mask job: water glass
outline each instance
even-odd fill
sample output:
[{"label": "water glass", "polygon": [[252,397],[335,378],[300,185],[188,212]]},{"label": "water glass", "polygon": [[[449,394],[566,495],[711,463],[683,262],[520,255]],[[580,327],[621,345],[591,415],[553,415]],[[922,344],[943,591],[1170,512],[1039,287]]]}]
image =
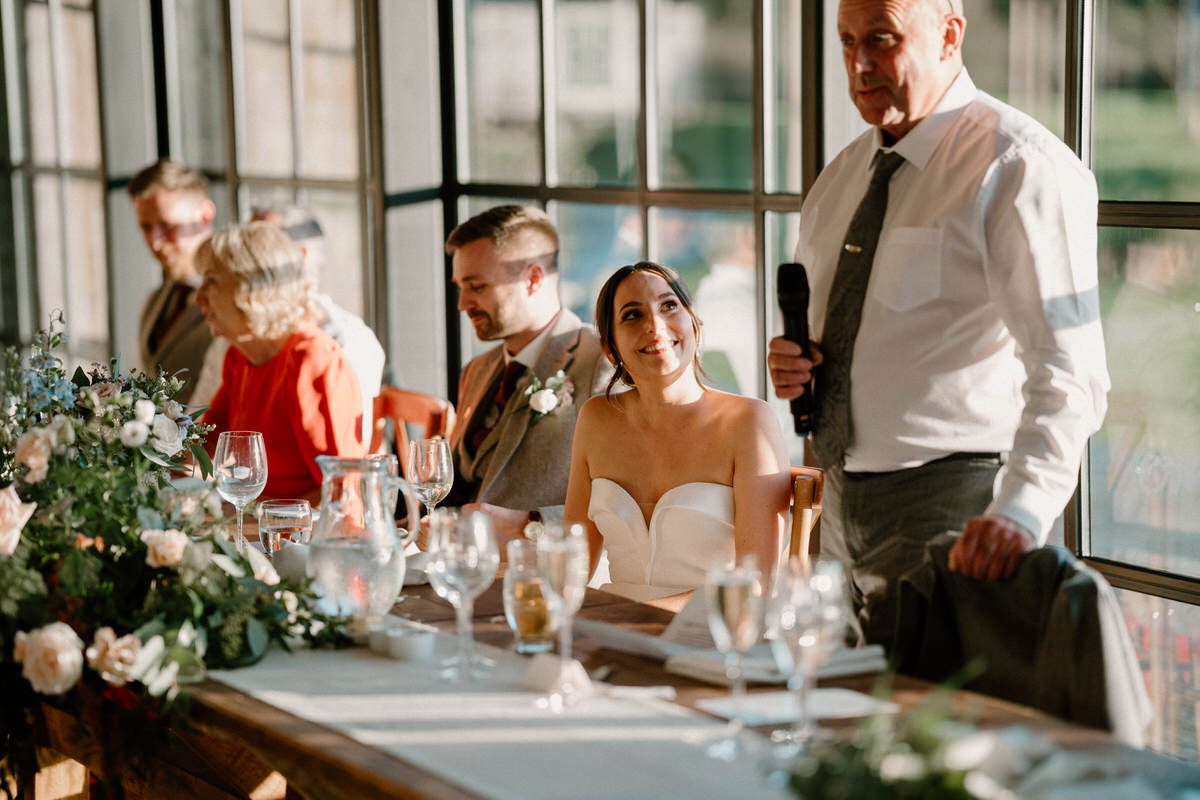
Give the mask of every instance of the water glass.
[{"label": "water glass", "polygon": [[815,682],[821,655],[821,647],[825,609],[823,595],[814,587],[808,566],[801,558],[793,556],[781,570],[770,602],[768,615],[771,647],[779,670],[788,676],[788,686],[795,705],[795,719],[791,728],[774,731],[771,736],[772,741],[783,745],[778,755],[785,757],[793,756],[813,736],[815,729],[808,713],[808,695]]},{"label": "water glass", "polygon": [[539,566],[544,586],[560,615],[560,651],[561,661],[559,689],[546,699],[546,704],[555,712],[579,698],[569,681],[570,669],[573,660],[572,633],[573,617],[582,604],[586,590],[590,561],[587,535],[583,526],[576,524],[568,526],[546,525],[536,544]]},{"label": "water glass", "polygon": [[443,512],[431,515],[430,526],[429,575],[430,581],[438,595],[448,600],[456,610],[459,650],[458,657],[446,663],[441,675],[444,679],[462,681],[478,677],[481,669],[494,665],[491,661],[473,657],[473,608],[475,598],[492,584],[499,565],[499,550],[488,514],[476,511],[460,519]]},{"label": "water glass", "polygon": [[762,635],[764,615],[764,595],[761,574],[757,566],[757,560],[750,556],[732,568],[721,565],[712,569],[707,574],[705,588],[710,633],[718,650],[726,655],[726,674],[731,683],[731,693],[735,708],[724,738],[708,747],[708,756],[723,760],[733,760],[743,753],[740,738],[743,724],[737,708],[744,700],[746,689],[744,666],[745,656]]},{"label": "water glass", "polygon": [[503,597],[506,620],[513,631],[516,652],[526,654],[544,652],[552,648],[556,614],[543,588],[542,576],[538,565],[536,544],[530,540],[517,539],[507,542],[507,566],[503,582]]},{"label": "water glass", "polygon": [[307,544],[312,534],[312,508],[306,499],[272,499],[261,502],[258,507],[258,527],[260,541],[269,559],[280,549],[284,541],[300,544]]},{"label": "water glass", "polygon": [[262,433],[254,431],[226,431],[219,435],[213,461],[215,481],[218,493],[235,507],[237,526],[236,546],[240,552],[245,550],[245,540],[243,534],[243,508],[260,495],[267,481],[267,461]]},{"label": "water glass", "polygon": [[405,468],[406,476],[417,498],[424,503],[431,515],[437,503],[449,493],[454,481],[454,472],[452,456],[448,441],[439,437],[428,439],[411,440]]}]

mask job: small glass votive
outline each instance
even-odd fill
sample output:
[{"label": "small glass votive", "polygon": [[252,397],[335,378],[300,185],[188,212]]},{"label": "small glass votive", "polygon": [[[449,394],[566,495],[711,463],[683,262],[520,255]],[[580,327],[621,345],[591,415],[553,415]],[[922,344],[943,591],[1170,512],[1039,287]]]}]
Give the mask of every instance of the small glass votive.
[{"label": "small glass votive", "polygon": [[507,565],[503,582],[503,597],[506,620],[513,631],[516,652],[526,654],[545,652],[552,648],[554,634],[557,624],[557,616],[543,589],[541,573],[538,565],[536,544],[532,541],[517,539],[507,543]]},{"label": "small glass votive", "polygon": [[258,506],[258,526],[260,542],[269,557],[280,549],[284,541],[306,545],[311,537],[313,517],[311,507],[308,501],[303,499],[273,499],[260,502]]}]

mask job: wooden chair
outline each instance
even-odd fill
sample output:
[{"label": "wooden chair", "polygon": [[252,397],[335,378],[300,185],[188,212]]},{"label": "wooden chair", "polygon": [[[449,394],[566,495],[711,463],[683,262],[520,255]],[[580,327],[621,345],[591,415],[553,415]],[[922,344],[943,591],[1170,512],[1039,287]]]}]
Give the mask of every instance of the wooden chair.
[{"label": "wooden chair", "polygon": [[822,500],[824,480],[824,471],[819,467],[792,465],[791,470],[793,489],[792,525],[789,546],[789,555],[816,556],[819,552],[819,530],[813,531],[822,510]]},{"label": "wooden chair", "polygon": [[403,463],[407,455],[409,440],[405,423],[412,423],[424,427],[424,437],[449,436],[455,421],[454,407],[447,401],[431,395],[384,385],[374,400],[374,424],[369,453],[384,453],[384,432],[388,419],[393,423],[396,448],[403,474]]}]

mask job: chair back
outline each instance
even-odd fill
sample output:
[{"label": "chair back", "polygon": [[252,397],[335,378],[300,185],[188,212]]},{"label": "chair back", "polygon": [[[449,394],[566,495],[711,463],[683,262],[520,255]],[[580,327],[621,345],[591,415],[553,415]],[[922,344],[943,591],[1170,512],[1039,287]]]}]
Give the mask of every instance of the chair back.
[{"label": "chair back", "polygon": [[384,452],[384,431],[388,420],[392,420],[397,453],[403,473],[403,463],[406,458],[409,440],[405,423],[411,423],[424,428],[424,438],[431,438],[439,435],[448,437],[455,421],[454,408],[448,401],[428,394],[382,385],[378,396],[374,397],[374,423],[369,452],[374,453]]},{"label": "chair back", "polygon": [[824,482],[824,471],[818,467],[799,465],[791,465],[791,472],[793,491],[792,523],[789,544],[789,556],[798,555],[804,558],[819,554],[819,528],[815,527],[821,513]]}]

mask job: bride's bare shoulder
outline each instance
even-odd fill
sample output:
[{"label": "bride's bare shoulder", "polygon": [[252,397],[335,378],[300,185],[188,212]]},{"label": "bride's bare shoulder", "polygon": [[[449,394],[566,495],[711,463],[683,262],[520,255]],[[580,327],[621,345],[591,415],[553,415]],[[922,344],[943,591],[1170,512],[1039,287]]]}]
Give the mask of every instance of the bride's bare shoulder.
[{"label": "bride's bare shoulder", "polygon": [[625,392],[620,392],[607,397],[603,394],[597,395],[587,400],[580,411],[578,424],[590,427],[605,427],[611,425],[618,424],[623,417],[624,408],[628,399]]}]

